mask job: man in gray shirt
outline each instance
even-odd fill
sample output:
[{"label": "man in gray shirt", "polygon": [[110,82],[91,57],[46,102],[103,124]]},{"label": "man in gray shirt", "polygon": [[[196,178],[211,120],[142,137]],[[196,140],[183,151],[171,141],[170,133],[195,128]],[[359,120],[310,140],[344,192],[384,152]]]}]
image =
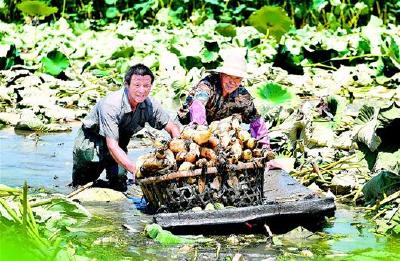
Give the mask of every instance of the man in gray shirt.
[{"label": "man in gray shirt", "polygon": [[116,190],[123,191],[127,190],[126,178],[127,171],[134,174],[136,169],[135,163],[130,160],[127,155],[127,146],[131,137],[145,126],[146,121],[155,129],[164,129],[169,133],[171,137],[178,137],[180,133],[178,126],[172,122],[168,115],[161,107],[159,103],[149,96],[154,78],[153,74],[149,68],[142,64],[138,64],[131,67],[127,72],[124,80],[125,84],[125,88],[111,93],[97,103],[91,111],[82,121],[82,126],[75,141],[73,152],[73,161],[72,186],[84,185],[89,182],[97,180],[103,170],[106,169],[107,178],[109,181],[109,186]]}]

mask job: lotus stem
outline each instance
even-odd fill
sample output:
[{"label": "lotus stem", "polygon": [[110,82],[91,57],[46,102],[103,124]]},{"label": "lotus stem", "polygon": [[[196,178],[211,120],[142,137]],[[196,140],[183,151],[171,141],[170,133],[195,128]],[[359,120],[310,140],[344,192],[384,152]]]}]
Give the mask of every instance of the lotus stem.
[{"label": "lotus stem", "polygon": [[383,214],[387,211],[388,211],[388,209],[384,209],[380,211],[373,217],[372,216],[372,220],[374,220]]},{"label": "lotus stem", "polygon": [[359,190],[358,188],[356,194],[355,193],[354,197],[352,201],[355,203],[359,197],[359,195],[360,195],[362,191],[362,187],[360,186]]},{"label": "lotus stem", "polygon": [[371,54],[365,54],[363,55],[352,56],[342,57],[338,57],[330,59],[330,61],[334,61],[347,60],[351,60],[359,58],[369,58],[382,57],[386,57],[389,55],[383,54],[379,55]]},{"label": "lotus stem", "polygon": [[30,204],[27,204],[27,211],[29,218],[30,224],[33,230],[37,233],[39,233],[38,227],[32,211]]},{"label": "lotus stem", "polygon": [[27,225],[27,204],[28,206],[27,194],[28,188],[27,183],[25,180],[23,188],[22,201],[23,212],[22,215],[23,226],[26,227]]},{"label": "lotus stem", "polygon": [[397,210],[396,210],[392,213],[390,219],[389,217],[389,222],[391,222],[391,221],[395,215],[400,209],[400,204],[397,208]]},{"label": "lotus stem", "polygon": [[7,193],[16,193],[20,194],[21,193],[21,189],[15,188],[4,187],[0,188],[0,193],[4,192]]},{"label": "lotus stem", "polygon": [[394,193],[382,200],[380,203],[381,206],[387,203],[400,197],[400,191],[398,191]]},{"label": "lotus stem", "polygon": [[0,204],[4,207],[7,212],[14,220],[16,222],[20,224],[22,224],[22,220],[18,217],[16,212],[11,208],[8,206],[7,202],[0,198]]},{"label": "lotus stem", "polygon": [[311,64],[301,65],[304,67],[319,67],[327,69],[336,70],[337,70],[337,68],[333,66],[326,65],[321,63],[313,63],[315,64]]}]

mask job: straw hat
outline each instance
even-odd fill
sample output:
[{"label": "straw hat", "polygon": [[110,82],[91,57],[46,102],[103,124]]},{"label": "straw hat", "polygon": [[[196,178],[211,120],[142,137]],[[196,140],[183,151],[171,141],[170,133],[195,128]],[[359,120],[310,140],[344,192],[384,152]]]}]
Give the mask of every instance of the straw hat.
[{"label": "straw hat", "polygon": [[244,48],[231,48],[227,49],[221,50],[221,56],[223,60],[223,65],[215,70],[211,70],[214,72],[224,73],[233,76],[235,76],[243,78],[248,78],[246,60],[245,61],[246,49]]}]

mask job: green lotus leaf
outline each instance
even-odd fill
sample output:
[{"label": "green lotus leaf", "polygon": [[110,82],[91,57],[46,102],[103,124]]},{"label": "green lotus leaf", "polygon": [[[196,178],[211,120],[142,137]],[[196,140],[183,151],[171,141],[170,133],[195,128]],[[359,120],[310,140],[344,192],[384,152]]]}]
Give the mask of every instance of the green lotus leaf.
[{"label": "green lotus leaf", "polygon": [[95,68],[92,72],[92,74],[99,78],[104,77],[109,75],[109,72],[104,70],[96,69]]},{"label": "green lotus leaf", "polygon": [[69,59],[62,53],[56,50],[54,50],[47,54],[47,56],[42,58],[41,62],[43,66],[44,72],[56,76],[60,74],[62,72],[69,66]]},{"label": "green lotus leaf", "polygon": [[370,204],[374,204],[376,200],[383,199],[385,195],[389,195],[396,191],[400,190],[400,176],[397,174],[390,171],[385,170],[381,170],[380,173],[375,176],[364,185],[362,189],[363,193],[364,193],[365,201]]},{"label": "green lotus leaf", "polygon": [[135,51],[133,47],[128,47],[122,46],[124,47],[121,47],[114,52],[111,57],[112,59],[116,59],[121,57],[125,58],[129,58],[133,56]]},{"label": "green lotus leaf", "polygon": [[374,164],[374,169],[377,170],[383,169],[391,171],[395,173],[400,173],[400,149],[399,149],[395,152],[386,152],[382,151],[378,153],[375,165]]},{"label": "green lotus leaf", "polygon": [[170,9],[168,13],[169,19],[169,20],[173,25],[177,26],[183,23],[180,17],[184,11],[184,8],[182,7],[180,7],[175,10]]},{"label": "green lotus leaf", "polygon": [[201,63],[201,58],[197,56],[188,56],[186,57],[181,57],[180,60],[180,64],[187,70],[189,70],[195,67],[200,68],[203,66],[202,61]]},{"label": "green lotus leaf", "polygon": [[263,85],[257,89],[257,96],[261,99],[267,102],[274,104],[281,104],[286,102],[292,99],[292,94],[280,85],[275,83],[268,83]]},{"label": "green lotus leaf", "polygon": [[16,5],[16,7],[25,14],[32,16],[45,16],[45,17],[55,13],[58,11],[58,8],[49,6],[44,2],[40,1],[24,1],[20,3]]},{"label": "green lotus leaf", "polygon": [[203,63],[207,63],[212,62],[217,60],[219,56],[218,52],[216,52],[210,51],[206,49],[204,49],[201,53],[201,60]]},{"label": "green lotus leaf", "polygon": [[205,41],[204,44],[205,48],[209,51],[215,52],[219,52],[220,50],[220,48],[218,42],[214,41]]},{"label": "green lotus leaf", "polygon": [[292,25],[292,22],[285,12],[281,7],[273,6],[265,6],[260,9],[252,13],[248,19],[248,23],[254,27],[260,32],[266,34],[271,35],[279,41],[282,36],[287,32],[288,32]]},{"label": "green lotus leaf", "polygon": [[157,13],[155,17],[157,20],[159,24],[166,25],[169,23],[169,13],[171,9],[169,8],[161,8]]},{"label": "green lotus leaf", "polygon": [[361,38],[358,43],[357,52],[359,55],[371,53],[370,52],[371,49],[369,41],[366,39],[365,38]]},{"label": "green lotus leaf", "polygon": [[106,17],[110,19],[114,18],[119,15],[119,12],[117,8],[115,7],[109,7],[108,9],[107,7],[106,13]]},{"label": "green lotus leaf", "polygon": [[356,124],[360,125],[360,126],[355,137],[356,141],[360,142],[366,145],[370,150],[372,152],[376,151],[379,146],[382,142],[380,137],[375,133],[379,123],[377,119],[378,115],[378,111],[375,111],[375,108],[370,106],[364,105],[360,110],[359,114],[355,122]]},{"label": "green lotus leaf", "polygon": [[379,113],[378,118],[380,122],[381,126],[385,127],[387,126],[395,120],[398,119],[400,119],[400,103],[393,102],[392,104],[387,107],[381,109]]},{"label": "green lotus leaf", "polygon": [[90,217],[90,213],[83,207],[79,204],[71,200],[69,200],[61,198],[62,199],[54,199],[53,198],[52,203],[48,208],[47,206],[47,210],[56,212],[60,212],[69,216],[69,217],[80,218]]},{"label": "green lotus leaf", "polygon": [[321,12],[321,10],[325,8],[325,6],[329,5],[328,4],[328,1],[322,0],[313,0],[312,9],[317,12]]},{"label": "green lotus leaf", "polygon": [[374,107],[365,105],[360,109],[359,114],[355,122],[357,123],[355,124],[364,124],[369,122],[373,120],[375,115],[375,111]]},{"label": "green lotus leaf", "polygon": [[[388,55],[392,61],[393,65],[399,70],[400,70],[400,50],[399,46],[400,42],[396,42],[396,39],[392,36],[387,36],[382,47]],[[400,38],[397,38],[398,41],[400,41]]]},{"label": "green lotus leaf", "polygon": [[105,3],[108,5],[113,5],[118,1],[116,0],[105,0]]},{"label": "green lotus leaf", "polygon": [[210,4],[212,5],[221,6],[222,8],[223,4],[222,1],[216,0],[205,0],[205,2]]},{"label": "green lotus leaf", "polygon": [[16,64],[23,64],[23,62],[19,55],[19,51],[16,48],[14,44],[0,44],[0,70],[7,70],[9,69]]},{"label": "green lotus leaf", "polygon": [[227,23],[220,23],[216,25],[215,30],[218,33],[226,37],[235,37],[236,35],[236,27],[234,25]]},{"label": "green lotus leaf", "polygon": [[366,4],[371,8],[375,3],[376,0],[363,0],[362,2]]}]

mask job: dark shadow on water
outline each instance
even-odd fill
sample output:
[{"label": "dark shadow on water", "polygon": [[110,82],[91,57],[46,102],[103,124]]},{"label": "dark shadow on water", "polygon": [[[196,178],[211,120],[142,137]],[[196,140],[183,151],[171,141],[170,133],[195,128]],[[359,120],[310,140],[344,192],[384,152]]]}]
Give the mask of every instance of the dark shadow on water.
[{"label": "dark shadow on water", "polygon": [[[263,234],[268,235],[267,226],[274,235],[284,234],[300,226],[301,226],[312,232],[322,231],[327,225],[326,219],[323,215],[318,217],[306,215],[290,215],[285,216],[281,216],[260,220],[255,220],[250,222],[235,224],[216,225],[200,226],[185,226],[173,228],[166,228],[176,234],[188,234],[219,235],[242,234]],[[334,212],[324,213],[329,217],[333,216]]]}]

